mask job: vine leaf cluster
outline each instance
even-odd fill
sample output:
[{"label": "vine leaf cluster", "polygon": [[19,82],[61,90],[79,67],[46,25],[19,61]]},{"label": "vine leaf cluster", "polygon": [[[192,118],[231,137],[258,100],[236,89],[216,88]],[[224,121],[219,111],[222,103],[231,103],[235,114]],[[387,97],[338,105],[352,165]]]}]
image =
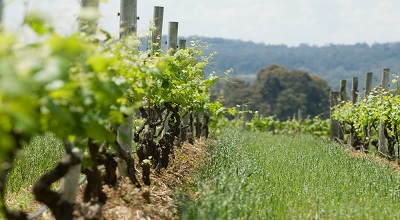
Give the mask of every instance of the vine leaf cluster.
[{"label": "vine leaf cluster", "polygon": [[[344,133],[348,136],[351,131],[355,136],[353,143],[349,143],[355,148],[369,150],[369,146],[375,146],[378,151],[379,128],[382,123],[384,131],[383,133],[387,141],[388,150],[387,155],[384,151],[380,153],[391,159],[395,158],[396,144],[399,148],[399,133],[398,126],[400,122],[400,118],[399,114],[400,108],[400,97],[397,95],[398,91],[387,91],[380,87],[376,87],[372,92],[359,102],[353,103],[349,101],[340,104],[333,108],[332,119],[341,123]],[[398,148],[396,152],[400,152]]]}]

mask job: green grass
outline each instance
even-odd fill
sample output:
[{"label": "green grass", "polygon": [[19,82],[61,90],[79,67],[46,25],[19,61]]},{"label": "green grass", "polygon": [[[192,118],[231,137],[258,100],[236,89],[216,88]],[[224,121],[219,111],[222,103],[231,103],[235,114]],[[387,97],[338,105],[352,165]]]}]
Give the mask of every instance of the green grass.
[{"label": "green grass", "polygon": [[370,159],[353,159],[339,146],[330,142],[303,135],[295,136],[275,136],[263,133],[232,130],[223,133],[213,148],[212,163],[202,171],[201,177],[194,189],[199,192],[199,198],[195,201],[187,197],[182,206],[182,219],[400,219],[400,177],[388,165],[378,165]]},{"label": "green grass", "polygon": [[11,207],[26,209],[33,200],[32,190],[32,186],[39,177],[55,167],[61,158],[64,152],[61,140],[57,139],[53,133],[45,133],[45,134],[34,137],[29,144],[25,145],[23,150],[18,152],[16,159],[13,164],[13,167],[8,176],[6,190],[7,199],[9,202]]}]

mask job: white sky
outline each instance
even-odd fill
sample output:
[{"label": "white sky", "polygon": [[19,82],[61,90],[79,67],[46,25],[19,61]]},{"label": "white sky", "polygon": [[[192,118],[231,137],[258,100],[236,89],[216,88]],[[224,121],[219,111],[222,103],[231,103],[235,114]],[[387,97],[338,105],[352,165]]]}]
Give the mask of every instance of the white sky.
[{"label": "white sky", "polygon": [[[145,33],[148,29],[154,6],[164,6],[164,24],[163,31],[166,35],[169,21],[179,21],[179,35],[184,37],[193,35],[209,37],[220,37],[230,39],[237,39],[259,43],[272,44],[285,44],[291,46],[296,46],[302,43],[321,46],[329,44],[380,43],[400,41],[400,0],[394,0],[261,0],[138,0],[138,14],[140,18],[138,25],[139,33]],[[20,26],[25,10],[24,3],[28,6],[28,10],[37,10],[48,15],[55,23],[59,31],[70,32],[76,27],[75,16],[79,9],[79,0],[2,0],[7,2],[4,14],[4,22],[8,30],[22,30],[16,28]],[[100,23],[101,27],[114,35],[118,35],[119,18],[117,16],[120,0],[108,0],[107,4],[102,2],[100,6],[102,17]]]}]

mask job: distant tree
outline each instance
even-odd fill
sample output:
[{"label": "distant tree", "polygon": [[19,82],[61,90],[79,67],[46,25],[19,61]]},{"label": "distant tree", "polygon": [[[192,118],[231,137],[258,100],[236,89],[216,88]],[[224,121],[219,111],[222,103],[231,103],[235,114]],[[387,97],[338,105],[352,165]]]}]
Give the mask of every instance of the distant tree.
[{"label": "distant tree", "polygon": [[239,105],[246,104],[253,108],[254,106],[254,102],[253,104],[254,98],[254,91],[253,93],[252,88],[248,83],[243,80],[235,78],[233,78],[226,83],[223,90],[223,102],[225,103],[229,103],[229,106],[234,106]]},{"label": "distant tree", "polygon": [[325,80],[317,76],[310,75],[305,71],[298,70],[290,71],[279,65],[272,65],[262,69],[257,73],[255,82],[249,83],[239,79],[234,79],[222,86],[223,90],[223,102],[226,106],[231,107],[245,103],[248,105],[249,109],[259,111],[263,116],[272,115],[276,115],[279,119],[284,120],[297,114],[299,108],[304,116],[313,116],[320,115],[327,118],[329,110],[329,92],[331,88]]},{"label": "distant tree", "polygon": [[284,76],[283,75],[287,73],[286,69],[280,66],[276,65],[272,65],[268,67],[259,71],[256,76],[256,80],[253,85],[254,89],[253,92],[257,93],[257,97],[255,101],[257,104],[256,108],[261,114],[268,115],[272,115],[279,111],[276,107],[277,103],[277,99],[279,95],[285,88],[284,82],[280,79]]}]

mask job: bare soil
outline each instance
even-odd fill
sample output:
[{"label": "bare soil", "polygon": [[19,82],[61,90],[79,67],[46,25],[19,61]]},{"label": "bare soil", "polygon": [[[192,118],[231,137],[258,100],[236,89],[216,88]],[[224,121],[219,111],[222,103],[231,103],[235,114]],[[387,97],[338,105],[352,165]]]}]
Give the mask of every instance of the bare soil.
[{"label": "bare soil", "polygon": [[346,150],[352,158],[367,159],[367,158],[371,159],[378,164],[386,165],[392,167],[394,171],[399,172],[400,174],[400,161],[394,160],[389,160],[377,154],[373,153],[367,153],[363,151],[359,150],[350,149],[346,149]]},{"label": "bare soil", "polygon": [[[141,182],[142,186],[140,189],[131,184],[129,178],[120,177],[116,189],[106,186],[103,187],[103,192],[105,192],[108,198],[106,203],[102,208],[102,218],[106,220],[128,220],[133,219],[144,220],[153,219],[158,220],[175,219],[179,219],[179,208],[177,205],[177,199],[173,192],[178,189],[183,189],[189,184],[193,182],[193,177],[195,172],[200,169],[203,164],[207,162],[209,156],[206,150],[204,141],[199,140],[193,145],[185,143],[181,148],[175,150],[170,162],[169,168],[163,170],[158,174],[151,170],[151,186],[146,186]],[[87,213],[87,204],[80,203],[83,193],[83,185],[79,191],[78,202],[78,209]],[[136,163],[137,177],[141,181],[141,171],[140,166]],[[75,219],[87,219],[76,211],[75,213],[79,216]],[[92,215],[95,217],[96,208],[92,208]],[[96,217],[100,217],[99,212]]]}]

